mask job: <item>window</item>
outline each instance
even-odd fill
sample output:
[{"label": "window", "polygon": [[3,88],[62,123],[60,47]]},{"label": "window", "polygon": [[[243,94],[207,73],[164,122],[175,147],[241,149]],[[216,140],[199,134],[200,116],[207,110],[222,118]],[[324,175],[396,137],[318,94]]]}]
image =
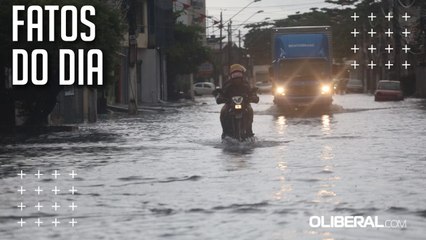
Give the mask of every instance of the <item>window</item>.
[{"label": "window", "polygon": [[145,1],[137,1],[136,19],[137,27],[137,31],[140,33],[144,33],[145,31],[145,25],[146,27],[145,20]]}]

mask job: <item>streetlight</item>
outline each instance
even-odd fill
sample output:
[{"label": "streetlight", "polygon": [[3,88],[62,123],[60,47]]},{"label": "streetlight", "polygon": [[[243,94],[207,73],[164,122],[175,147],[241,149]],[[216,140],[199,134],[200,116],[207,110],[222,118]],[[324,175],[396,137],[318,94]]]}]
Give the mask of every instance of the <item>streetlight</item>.
[{"label": "streetlight", "polygon": [[[228,68],[232,63],[232,44],[233,46],[232,39],[232,19],[252,4],[258,2],[262,1],[260,0],[254,0],[245,6],[235,14],[227,21],[228,23]],[[263,10],[261,10],[255,13],[256,14],[261,11],[263,12]],[[251,15],[250,18],[252,17]]]},{"label": "streetlight", "polygon": [[257,14],[265,12],[262,10],[260,10],[254,13],[244,21],[240,24],[239,25],[239,26],[235,31],[239,30],[241,27],[242,26],[249,20],[254,16]]},{"label": "streetlight", "polygon": [[251,2],[244,7],[235,14],[225,22],[225,23],[229,22],[240,13],[252,4],[258,2],[262,1],[260,0],[255,0]]},{"label": "streetlight", "polygon": [[[262,10],[260,10],[254,13],[244,21],[240,24],[238,28],[233,31],[236,31],[238,30],[239,47],[240,49],[241,47],[241,31],[239,30],[241,27],[242,26],[249,20],[254,16],[257,14],[265,12]],[[231,28],[231,35],[233,30]]]},{"label": "streetlight", "polygon": [[224,26],[224,24],[228,23],[228,65],[232,64],[231,63],[231,57],[230,59],[231,54],[232,36],[231,28],[232,26],[232,19],[235,17],[252,4],[258,2],[262,1],[260,0],[253,0],[253,1],[249,3],[241,9],[235,14],[225,22],[223,22],[222,13],[222,11],[220,15],[220,22],[219,26],[220,32],[220,65],[221,70],[220,77],[220,84],[221,86],[223,76],[222,61],[222,54],[223,50],[222,39],[222,30]]}]

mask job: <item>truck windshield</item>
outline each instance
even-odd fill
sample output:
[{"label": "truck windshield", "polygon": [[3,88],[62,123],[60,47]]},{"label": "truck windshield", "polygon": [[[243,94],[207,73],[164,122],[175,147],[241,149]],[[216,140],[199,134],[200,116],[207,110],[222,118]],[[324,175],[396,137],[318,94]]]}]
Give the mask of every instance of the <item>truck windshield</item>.
[{"label": "truck windshield", "polygon": [[285,80],[283,81],[292,80],[308,80],[306,79],[323,80],[328,79],[329,69],[327,60],[319,59],[314,59],[308,60],[304,59],[298,60],[282,60],[280,63],[279,76],[280,80]]}]

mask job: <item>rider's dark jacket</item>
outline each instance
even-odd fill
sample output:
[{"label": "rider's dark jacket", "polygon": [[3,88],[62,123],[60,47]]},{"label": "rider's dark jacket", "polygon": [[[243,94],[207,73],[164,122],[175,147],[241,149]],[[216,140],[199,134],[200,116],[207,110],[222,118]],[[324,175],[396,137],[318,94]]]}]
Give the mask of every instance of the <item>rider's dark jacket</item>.
[{"label": "rider's dark jacket", "polygon": [[218,104],[223,103],[227,103],[232,97],[236,96],[240,96],[247,97],[250,103],[258,103],[259,99],[259,97],[253,92],[251,87],[248,81],[247,81],[242,77],[235,77],[230,79],[225,82],[222,88],[222,94],[216,98],[216,100]]}]

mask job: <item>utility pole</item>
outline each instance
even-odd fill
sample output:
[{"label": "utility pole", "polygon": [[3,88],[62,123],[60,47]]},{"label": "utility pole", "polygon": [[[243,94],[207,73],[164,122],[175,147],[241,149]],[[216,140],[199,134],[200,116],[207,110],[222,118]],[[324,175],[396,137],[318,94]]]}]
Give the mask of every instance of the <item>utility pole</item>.
[{"label": "utility pole", "polygon": [[366,50],[367,46],[366,39],[366,30],[365,23],[363,23],[361,36],[362,36],[361,50],[363,63],[361,67],[362,67],[362,76],[364,87],[364,92],[366,92],[370,90],[370,84],[368,72],[367,68],[368,60],[369,59]]},{"label": "utility pole", "polygon": [[232,44],[233,46],[232,37],[232,20],[230,20],[228,24],[228,64],[227,66],[229,70],[229,68],[232,63]]},{"label": "utility pole", "polygon": [[239,30],[238,33],[239,44],[239,48],[241,48],[241,30]]},{"label": "utility pole", "polygon": [[129,3],[128,21],[129,27],[129,45],[128,60],[129,66],[128,89],[128,113],[135,116],[138,112],[137,101],[137,68],[136,64],[137,60],[137,39],[136,16],[136,0],[130,0]]},{"label": "utility pole", "polygon": [[395,41],[394,54],[394,62],[395,72],[394,76],[395,78],[394,80],[400,81],[401,79],[401,29],[399,21],[399,17],[400,15],[399,11],[398,0],[394,0],[393,3],[393,16],[394,36],[394,43]]},{"label": "utility pole", "polygon": [[220,17],[220,23],[219,27],[220,31],[220,41],[219,56],[220,54],[219,62],[220,66],[219,67],[220,71],[219,80],[219,86],[222,87],[223,77],[223,40],[222,42],[223,35],[223,19],[222,12],[221,10]]}]

